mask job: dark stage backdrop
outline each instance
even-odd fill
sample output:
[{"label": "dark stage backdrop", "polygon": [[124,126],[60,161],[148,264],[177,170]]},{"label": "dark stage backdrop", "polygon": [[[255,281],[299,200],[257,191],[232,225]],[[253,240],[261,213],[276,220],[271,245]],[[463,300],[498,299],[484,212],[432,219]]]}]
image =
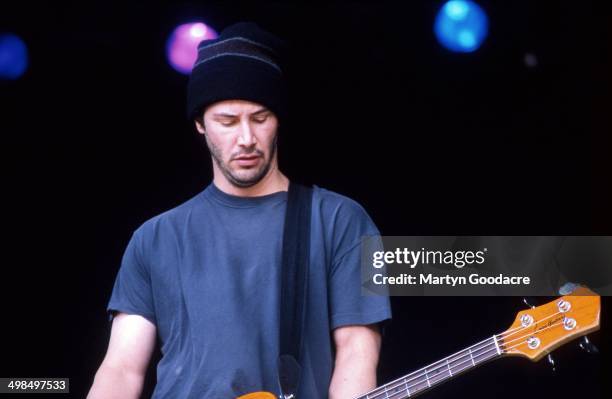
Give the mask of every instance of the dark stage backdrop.
[{"label": "dark stage backdrop", "polygon": [[[186,77],[175,73],[165,61],[164,41],[175,26],[198,16],[219,30],[234,22],[251,19],[288,40],[292,48],[287,68],[292,94],[292,116],[280,135],[280,166],[294,180],[316,184],[359,200],[385,235],[477,234],[516,235],[612,234],[612,173],[610,107],[610,14],[595,1],[479,1],[491,17],[490,36],[478,52],[468,55],[451,54],[437,45],[431,28],[440,1],[332,3],[83,1],[63,2],[4,1],[0,6],[0,30],[19,33],[29,45],[31,67],[21,81],[0,83],[0,113],[3,228],[1,289],[2,333],[0,376],[70,377],[73,397],[84,397],[103,356],[110,331],[104,310],[123,251],[132,231],[145,220],[180,203],[202,190],[212,178],[209,157],[184,113]],[[381,382],[412,371],[508,327],[515,312],[524,308],[519,298],[393,298],[394,320],[385,337],[380,370]],[[603,355],[590,357],[572,343],[558,351],[556,373],[543,361],[535,365],[520,359],[499,360],[448,383],[424,396],[432,399],[456,396],[482,398],[602,397],[610,375],[604,373],[610,339],[610,301],[605,297],[601,331],[592,335]],[[537,56],[538,66],[527,67],[524,60],[527,53]],[[150,394],[155,376],[152,368],[146,392]]]}]

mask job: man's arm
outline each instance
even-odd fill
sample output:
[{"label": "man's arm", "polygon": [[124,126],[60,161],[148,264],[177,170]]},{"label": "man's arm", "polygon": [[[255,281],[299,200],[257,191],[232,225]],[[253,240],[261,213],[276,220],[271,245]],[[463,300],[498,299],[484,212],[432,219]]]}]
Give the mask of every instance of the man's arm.
[{"label": "man's arm", "polygon": [[95,376],[94,382],[88,395],[87,399],[104,399],[119,398],[126,399],[130,398],[137,399],[141,393],[146,372],[155,343],[156,335],[156,326],[142,316],[119,313],[113,321],[109,346],[105,357]]},{"label": "man's arm", "polygon": [[376,370],[378,362],[381,340],[378,326],[374,324],[365,326],[345,326],[337,328],[332,332],[336,350],[335,366],[329,390],[329,399],[350,399],[376,388]]}]

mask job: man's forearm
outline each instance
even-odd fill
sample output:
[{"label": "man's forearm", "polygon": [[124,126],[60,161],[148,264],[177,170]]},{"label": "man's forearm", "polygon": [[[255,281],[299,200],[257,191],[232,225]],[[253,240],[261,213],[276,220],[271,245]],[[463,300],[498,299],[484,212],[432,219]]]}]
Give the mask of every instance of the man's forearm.
[{"label": "man's forearm", "polygon": [[378,358],[378,354],[371,354],[355,351],[351,353],[337,353],[335,366],[329,390],[329,399],[352,399],[373,389],[376,387],[376,370]]},{"label": "man's forearm", "polygon": [[144,376],[126,371],[122,369],[102,364],[97,372],[92,386],[86,399],[138,399],[142,391]]}]

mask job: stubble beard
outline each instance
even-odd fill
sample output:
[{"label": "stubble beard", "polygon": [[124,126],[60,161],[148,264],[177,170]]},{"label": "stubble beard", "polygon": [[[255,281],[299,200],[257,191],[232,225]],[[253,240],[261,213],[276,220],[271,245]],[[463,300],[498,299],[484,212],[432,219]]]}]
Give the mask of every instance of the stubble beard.
[{"label": "stubble beard", "polygon": [[[277,136],[275,136],[268,150],[269,158],[260,166],[258,170],[253,173],[248,173],[244,177],[232,170],[228,163],[224,162],[220,149],[212,143],[210,141],[207,136],[205,136],[207,145],[213,159],[222,173],[229,182],[236,187],[241,188],[246,188],[251,187],[258,183],[266,176],[270,169],[271,165],[276,153],[277,145],[276,147]],[[259,155],[263,160],[264,156],[262,151],[253,149],[255,150],[239,154],[244,155],[254,154]],[[252,172],[249,168],[248,172]]]}]

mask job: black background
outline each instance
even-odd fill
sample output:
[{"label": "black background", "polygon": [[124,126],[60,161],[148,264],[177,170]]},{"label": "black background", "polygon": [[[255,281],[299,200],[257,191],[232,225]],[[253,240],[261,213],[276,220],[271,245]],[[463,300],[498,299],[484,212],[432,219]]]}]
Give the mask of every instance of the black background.
[{"label": "black background", "polygon": [[[2,334],[0,377],[70,377],[73,397],[84,397],[106,349],[109,327],[104,311],[123,250],[132,231],[145,220],[184,201],[203,189],[212,176],[209,157],[184,112],[186,77],[173,71],[165,60],[165,40],[176,25],[199,17],[218,30],[239,20],[252,20],[288,40],[292,50],[285,66],[292,91],[292,117],[282,128],[279,145],[281,169],[292,179],[337,191],[361,202],[385,235],[485,234],[550,235],[612,234],[612,204],[610,16],[601,1],[480,1],[490,17],[490,33],[482,48],[474,54],[453,54],[438,46],[431,26],[440,1],[334,3],[242,2],[4,2],[0,7],[0,30],[18,33],[29,44],[30,66],[22,80],[0,83],[1,118],[0,123],[3,222],[1,294]],[[393,298],[394,321],[387,331],[381,357],[380,382],[401,376],[506,328],[522,305],[519,298]],[[556,351],[557,371],[553,373],[545,361],[535,364],[515,358],[496,361],[427,394],[430,399],[455,395],[480,397],[604,396],[604,365],[609,347],[609,301],[604,297],[602,331],[591,335],[604,354],[590,357],[573,343]],[[535,55],[539,65],[529,68],[523,60],[527,53]],[[153,368],[146,392],[150,394],[155,374]]]}]

